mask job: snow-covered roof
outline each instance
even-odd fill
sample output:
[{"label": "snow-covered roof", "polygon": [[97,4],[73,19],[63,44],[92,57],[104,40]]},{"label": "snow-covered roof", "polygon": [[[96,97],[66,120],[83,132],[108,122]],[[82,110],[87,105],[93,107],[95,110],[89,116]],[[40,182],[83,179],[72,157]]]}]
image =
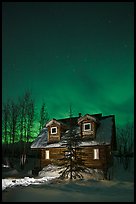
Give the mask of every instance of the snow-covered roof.
[{"label": "snow-covered roof", "polygon": [[83,120],[88,119],[93,120],[91,121],[97,122],[97,119],[89,114],[87,114],[83,116],[78,119],[78,124],[82,122]]},{"label": "snow-covered roof", "polygon": [[43,128],[39,135],[31,145],[31,148],[42,148],[46,146],[47,144],[48,133],[48,129],[47,128]]},{"label": "snow-covered roof", "polygon": [[58,125],[62,124],[61,123],[55,119],[53,119],[49,121],[46,125],[46,127],[47,127],[53,124],[54,123]]},{"label": "snow-covered roof", "polygon": [[[114,127],[113,120],[113,116],[108,116],[106,117],[102,117],[100,121],[99,120],[99,125],[96,133],[96,137],[93,141],[92,139],[86,141],[82,141],[80,144],[80,146],[91,146],[96,145],[109,144],[111,143],[113,127]],[[55,143],[51,143],[49,144],[47,140],[48,136],[47,128],[43,128],[43,129],[39,135],[33,143],[32,142],[31,148],[45,148],[60,147],[64,147],[64,141],[60,140],[60,142]],[[80,131],[79,126],[76,126],[73,130],[74,134],[80,135]],[[67,134],[68,136],[69,130],[65,130],[67,131],[62,135],[62,138],[66,137]]]}]

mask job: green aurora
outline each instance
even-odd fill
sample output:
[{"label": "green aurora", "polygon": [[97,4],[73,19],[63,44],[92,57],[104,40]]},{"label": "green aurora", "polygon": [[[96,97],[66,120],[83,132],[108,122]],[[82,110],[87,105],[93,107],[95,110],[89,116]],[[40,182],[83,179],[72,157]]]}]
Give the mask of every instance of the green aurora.
[{"label": "green aurora", "polygon": [[128,122],[133,122],[134,118],[134,2],[77,2],[56,2],[3,2],[2,5],[2,103],[6,102],[10,98],[16,100],[24,93],[26,89],[30,89],[38,109],[44,100],[45,101],[50,118],[58,118],[69,117],[69,106],[72,105],[73,115],[77,116],[79,112],[83,114],[90,113],[88,114],[101,113],[104,115],[114,114],[116,118],[116,123],[122,125]]}]

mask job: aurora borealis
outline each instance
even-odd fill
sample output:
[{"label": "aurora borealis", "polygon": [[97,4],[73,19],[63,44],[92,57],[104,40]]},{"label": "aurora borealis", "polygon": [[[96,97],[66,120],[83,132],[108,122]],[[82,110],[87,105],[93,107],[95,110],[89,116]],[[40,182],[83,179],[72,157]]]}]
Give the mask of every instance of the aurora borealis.
[{"label": "aurora borealis", "polygon": [[77,116],[79,112],[83,114],[90,113],[88,114],[101,113],[105,115],[115,114],[117,124],[124,124],[127,122],[133,122],[134,116],[134,2],[129,2],[59,2],[3,2],[2,5],[2,103],[11,98],[16,99],[24,93],[26,89],[30,89],[38,108],[44,100],[45,101],[50,117],[58,119],[69,116],[69,106],[72,105],[73,115]]}]

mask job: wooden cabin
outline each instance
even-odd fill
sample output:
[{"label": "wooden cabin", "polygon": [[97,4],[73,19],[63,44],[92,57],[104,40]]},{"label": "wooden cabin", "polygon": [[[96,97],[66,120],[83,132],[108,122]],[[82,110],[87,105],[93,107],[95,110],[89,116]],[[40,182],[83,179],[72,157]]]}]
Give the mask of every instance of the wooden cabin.
[{"label": "wooden cabin", "polygon": [[[31,146],[31,149],[40,151],[40,161],[41,169],[49,164],[59,164],[61,158],[63,158],[67,147],[63,142],[64,135],[66,137],[70,127],[70,122],[76,134],[81,138],[77,153],[77,157],[83,160],[85,166],[90,168],[97,169],[105,169],[109,168],[112,164],[112,151],[116,150],[116,141],[115,120],[115,116],[113,115],[104,116],[100,113],[101,114],[92,114],[94,115],[87,114],[82,117],[80,113],[78,117],[58,119],[53,119],[48,122],[43,129]],[[78,155],[78,151],[80,151],[79,153]]]}]

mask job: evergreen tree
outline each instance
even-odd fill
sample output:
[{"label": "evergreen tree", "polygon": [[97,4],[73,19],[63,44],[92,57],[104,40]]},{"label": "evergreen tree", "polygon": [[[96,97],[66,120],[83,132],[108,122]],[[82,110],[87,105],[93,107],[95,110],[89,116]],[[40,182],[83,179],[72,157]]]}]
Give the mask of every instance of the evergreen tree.
[{"label": "evergreen tree", "polygon": [[[69,178],[70,180],[78,178],[83,178],[83,177],[82,173],[87,171],[87,169],[84,165],[83,161],[81,158],[81,153],[82,149],[80,148],[81,138],[80,134],[79,129],[76,125],[73,124],[72,116],[72,112],[70,107],[69,129],[64,135],[62,141],[66,147],[66,149],[64,152],[64,156],[61,160],[60,158],[61,162],[62,170],[59,172],[60,176],[60,178],[64,179],[65,178]],[[83,153],[82,154],[83,156]]]},{"label": "evergreen tree", "polygon": [[39,122],[40,124],[39,129],[39,133],[41,131],[49,119],[49,117],[44,101],[41,107],[40,114],[40,118]]}]

